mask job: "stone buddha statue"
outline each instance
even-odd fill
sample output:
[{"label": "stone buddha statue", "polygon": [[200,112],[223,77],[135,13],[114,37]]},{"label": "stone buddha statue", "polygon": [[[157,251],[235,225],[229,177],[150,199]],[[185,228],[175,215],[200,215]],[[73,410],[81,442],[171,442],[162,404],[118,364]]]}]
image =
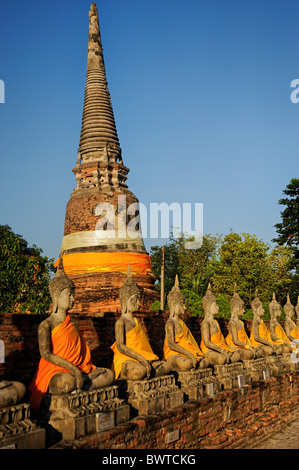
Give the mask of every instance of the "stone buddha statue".
[{"label": "stone buddha statue", "polygon": [[237,287],[235,283],[234,288],[234,293],[230,301],[231,317],[228,324],[228,328],[229,332],[225,339],[227,344],[238,348],[238,351],[242,360],[249,360],[261,356],[262,354],[261,350],[258,350],[254,348],[245,330],[244,324],[239,317],[243,315],[245,311],[244,307],[244,303],[237,292]]},{"label": "stone buddha statue", "polygon": [[266,325],[261,317],[264,315],[265,311],[262,303],[258,297],[258,292],[256,288],[256,292],[254,300],[251,303],[253,313],[252,330],[250,336],[250,340],[253,346],[257,349],[262,350],[264,355],[267,356],[274,354],[281,354],[281,349],[279,344],[277,344],[272,340],[270,332]]},{"label": "stone buddha statue", "polygon": [[165,325],[164,357],[170,366],[171,370],[184,371],[199,367],[200,368],[207,368],[209,364],[209,360],[200,349],[190,330],[181,318],[185,312],[185,298],[180,290],[179,285],[178,276],[176,276],[175,283],[167,298],[170,311],[169,318]]},{"label": "stone buddha statue", "polygon": [[291,341],[295,340],[299,340],[299,329],[297,325],[293,320],[295,316],[295,310],[298,318],[299,310],[299,303],[297,303],[296,307],[293,306],[290,301],[289,295],[287,295],[287,301],[285,305],[284,306],[285,317],[286,317],[284,325],[286,334],[289,340]]},{"label": "stone buddha statue", "polygon": [[240,355],[237,347],[227,345],[218,323],[213,317],[218,313],[219,309],[216,297],[212,292],[210,284],[209,285],[207,291],[202,300],[202,303],[205,315],[201,325],[201,338],[202,336],[200,347],[203,353],[209,358],[210,364],[215,365],[223,365],[229,363],[234,363],[240,361]]},{"label": "stone buddha statue", "polygon": [[132,315],[139,310],[141,293],[140,289],[134,282],[130,269],[129,267],[127,276],[120,290],[119,294],[122,312],[120,317],[115,324],[115,342],[111,347],[114,353],[113,363],[113,367],[115,374],[115,378],[134,380],[140,380],[146,377],[147,378],[165,375],[170,372],[170,368],[166,361],[161,361],[153,351],[146,335],[140,323],[137,318]]},{"label": "stone buddha statue", "polygon": [[297,302],[297,303],[295,307],[296,316],[297,316],[296,324],[299,330],[299,297],[298,295]]},{"label": "stone buddha statue", "polygon": [[38,328],[38,341],[41,358],[35,375],[29,387],[31,394],[29,403],[32,408],[37,411],[45,393],[55,394],[70,393],[75,390],[89,390],[108,386],[114,381],[114,375],[111,370],[97,367],[92,363],[90,350],[84,338],[80,333],[76,324],[70,318],[67,312],[72,307],[74,300],[74,285],[64,272],[61,256],[59,266],[55,275],[48,285],[53,304],[53,312],[48,318],[41,322]]},{"label": "stone buddha statue", "polygon": [[270,333],[271,339],[275,344],[280,345],[281,353],[287,353],[292,352],[291,343],[283,328],[278,321],[282,314],[280,305],[276,299],[275,292],[273,295],[271,302],[269,303],[269,307],[271,318],[269,326]]}]

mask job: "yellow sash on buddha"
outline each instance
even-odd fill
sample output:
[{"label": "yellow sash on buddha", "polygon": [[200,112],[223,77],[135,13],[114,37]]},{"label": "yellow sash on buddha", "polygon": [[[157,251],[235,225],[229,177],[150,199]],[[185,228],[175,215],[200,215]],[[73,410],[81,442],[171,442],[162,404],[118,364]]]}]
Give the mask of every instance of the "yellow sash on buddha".
[{"label": "yellow sash on buddha", "polygon": [[[221,348],[230,352],[234,352],[234,350],[229,347],[226,343],[225,339],[222,333],[219,325],[217,321],[214,319],[214,321],[217,325],[218,329],[217,332],[212,335],[211,334],[210,340],[212,343],[220,347]],[[202,337],[201,341],[200,348],[204,354],[210,349],[206,346]]]},{"label": "yellow sash on buddha", "polygon": [[299,330],[297,326],[295,325],[293,330],[290,331],[290,335],[296,339],[299,339]]},{"label": "yellow sash on buddha", "polygon": [[[142,327],[138,319],[134,318],[135,322],[135,326],[133,329],[126,333],[126,346],[134,351],[140,355],[148,361],[159,360],[158,356],[154,354],[148,340]],[[139,361],[119,352],[115,341],[111,347],[114,353],[113,364],[113,368],[115,375],[116,380],[119,376],[121,371],[122,364],[128,360],[132,361],[139,362]]]},{"label": "yellow sash on buddha", "polygon": [[280,324],[277,325],[275,329],[275,333],[276,337],[284,341],[285,342],[290,345],[291,343],[291,342],[287,336],[283,328]]},{"label": "yellow sash on buddha", "polygon": [[253,346],[245,330],[244,324],[240,319],[240,321],[242,324],[242,328],[237,332],[238,340],[245,344],[244,348],[243,346],[241,346],[235,345],[233,341],[232,334],[230,333],[226,336],[225,340],[228,345],[238,347],[244,349],[249,349],[249,347],[253,347]]},{"label": "yellow sash on buddha", "polygon": [[[180,319],[179,320],[180,324],[182,328],[182,332],[179,334],[175,333],[175,343],[177,344],[195,356],[197,360],[204,356],[191,332],[185,323]],[[179,355],[184,357],[188,357],[185,354],[171,350],[168,344],[167,337],[165,336],[163,352],[164,352],[164,358],[166,359],[172,355]]]},{"label": "yellow sash on buddha", "polygon": [[[283,341],[279,339],[280,340],[274,341],[272,340],[270,331],[267,327],[263,320],[261,320],[261,322],[259,325],[259,336],[270,343],[278,345],[283,344]],[[253,332],[253,330],[251,331],[250,340],[254,347],[260,346],[263,343],[258,342],[254,339]]]}]

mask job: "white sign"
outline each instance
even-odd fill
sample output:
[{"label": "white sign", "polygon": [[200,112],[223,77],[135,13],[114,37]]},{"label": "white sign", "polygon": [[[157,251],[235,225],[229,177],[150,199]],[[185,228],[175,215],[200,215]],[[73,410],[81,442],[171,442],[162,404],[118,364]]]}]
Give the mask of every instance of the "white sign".
[{"label": "white sign", "polygon": [[168,444],[177,440],[180,438],[180,432],[178,428],[177,430],[175,430],[166,434],[166,443]]},{"label": "white sign", "polygon": [[241,387],[245,387],[246,383],[245,379],[245,375],[238,375],[237,377],[238,381],[238,385],[241,389]]},{"label": "white sign", "polygon": [[98,413],[96,414],[97,420],[97,432],[99,432],[113,428],[115,425],[115,420],[114,411],[110,411],[108,412],[104,412]]}]

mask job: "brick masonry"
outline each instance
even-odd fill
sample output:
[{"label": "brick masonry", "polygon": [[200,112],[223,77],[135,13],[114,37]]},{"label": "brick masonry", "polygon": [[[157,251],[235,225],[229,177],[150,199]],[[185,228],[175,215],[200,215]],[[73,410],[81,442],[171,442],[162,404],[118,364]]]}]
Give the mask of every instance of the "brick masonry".
[{"label": "brick masonry", "polygon": [[[266,438],[283,429],[290,420],[299,416],[299,372],[293,372],[270,378],[266,381],[257,381],[248,386],[244,392],[240,389],[231,389],[223,391],[214,397],[204,398],[196,402],[188,402],[174,410],[147,417],[138,417],[113,429],[72,442],[72,448],[131,449],[146,449],[250,448],[261,443]],[[0,314],[0,338],[5,342],[6,362],[0,365],[0,379],[21,381],[28,386],[34,374],[40,358],[37,339],[37,329],[39,324],[45,317],[38,315],[8,314]],[[98,366],[111,367],[112,359],[111,345],[114,341],[114,324],[120,313],[107,312],[102,317],[78,316],[72,317],[78,324],[91,350],[93,362]],[[147,333],[154,351],[158,356],[162,357],[164,337],[164,326],[169,314],[156,311],[136,314]],[[187,315],[185,320],[197,341],[200,342],[200,324],[202,319]],[[167,434],[178,429],[180,433],[179,439],[171,443],[167,443]],[[227,319],[218,318],[224,336],[227,331]],[[249,334],[252,321],[246,320],[245,325]],[[61,443],[55,447],[64,447]]]}]

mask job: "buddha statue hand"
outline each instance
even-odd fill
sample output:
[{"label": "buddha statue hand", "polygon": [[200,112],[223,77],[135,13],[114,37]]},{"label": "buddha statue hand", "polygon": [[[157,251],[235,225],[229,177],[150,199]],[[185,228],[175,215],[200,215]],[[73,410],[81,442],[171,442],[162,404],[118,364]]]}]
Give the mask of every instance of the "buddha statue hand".
[{"label": "buddha statue hand", "polygon": [[80,370],[76,367],[75,367],[73,368],[72,369],[72,375],[76,376],[75,377],[76,384],[76,388],[77,390],[81,390],[84,384],[84,379]]}]

